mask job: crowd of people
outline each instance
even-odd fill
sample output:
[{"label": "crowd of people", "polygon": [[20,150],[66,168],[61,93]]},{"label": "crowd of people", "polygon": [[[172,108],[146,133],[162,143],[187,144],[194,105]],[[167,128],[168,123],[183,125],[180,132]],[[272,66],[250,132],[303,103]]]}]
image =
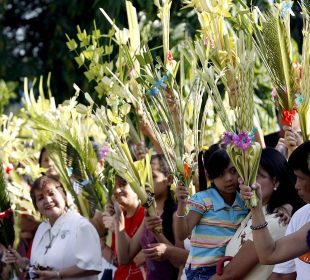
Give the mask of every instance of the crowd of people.
[{"label": "crowd of people", "polygon": [[[35,209],[41,214],[42,223],[27,219],[28,234],[23,249],[5,248],[2,244],[1,267],[1,279],[9,279],[9,271],[18,279],[148,279],[152,280],[163,279],[210,279],[214,280],[235,279],[299,279],[308,279],[310,272],[310,257],[309,253],[310,239],[310,141],[302,141],[297,131],[292,127],[284,127],[284,134],[275,148],[269,147],[263,149],[255,185],[248,186],[244,184],[229,157],[223,144],[218,143],[199,153],[197,160],[199,165],[196,183],[196,193],[190,197],[188,188],[180,181],[173,190],[173,177],[164,156],[158,152],[151,157],[151,164],[157,215],[149,216],[138,197],[125,179],[116,174],[112,198],[108,201],[104,212],[96,212],[96,219],[82,217],[72,205],[72,198],[68,199],[65,189],[60,182],[53,162],[44,148],[40,154],[39,165],[45,169],[45,173],[31,184],[30,195]],[[258,194],[259,201],[258,206],[250,209],[246,208],[244,199],[249,199],[254,188]],[[139,152],[139,157],[143,157],[143,152]],[[162,227],[160,232],[155,230]]]}]

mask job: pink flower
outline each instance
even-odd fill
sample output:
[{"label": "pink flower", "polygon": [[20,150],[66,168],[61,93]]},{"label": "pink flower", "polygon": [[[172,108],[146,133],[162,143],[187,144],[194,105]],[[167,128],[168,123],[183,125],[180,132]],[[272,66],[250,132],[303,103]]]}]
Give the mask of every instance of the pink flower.
[{"label": "pink flower", "polygon": [[275,87],[273,87],[271,94],[273,102],[274,101],[277,95],[277,92]]},{"label": "pink flower", "polygon": [[167,58],[168,61],[171,62],[173,61],[173,56],[171,51],[168,51]]},{"label": "pink flower", "polygon": [[225,132],[224,135],[224,139],[223,137],[222,143],[225,145],[227,145],[233,142],[233,138],[234,134],[230,132]]},{"label": "pink flower", "polygon": [[108,145],[106,145],[100,150],[99,154],[101,159],[105,159],[110,151],[110,149]]},{"label": "pink flower", "polygon": [[233,135],[233,142],[237,147],[241,149],[246,150],[252,145],[252,138],[249,134],[249,132],[245,131]]}]

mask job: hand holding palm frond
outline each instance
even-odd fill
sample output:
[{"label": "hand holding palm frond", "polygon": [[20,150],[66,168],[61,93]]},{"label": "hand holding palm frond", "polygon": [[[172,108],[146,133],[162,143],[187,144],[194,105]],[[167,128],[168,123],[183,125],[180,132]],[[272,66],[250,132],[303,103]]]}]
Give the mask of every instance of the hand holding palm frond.
[{"label": "hand holding palm frond", "polygon": [[[253,75],[254,53],[251,47],[249,36],[245,40],[242,31],[237,41],[237,47],[238,63],[235,65],[226,65],[236,78],[238,82],[238,86],[235,93],[236,105],[231,107],[235,120],[231,122],[225,109],[219,92],[217,88],[217,80],[224,74],[220,73],[216,78],[213,67],[206,68],[201,74],[201,76],[205,83],[208,94],[211,96],[220,118],[226,130],[223,141],[227,146],[227,152],[235,167],[245,183],[250,186],[255,182],[261,153],[261,147],[259,143],[254,142],[254,129],[253,125],[254,105],[253,96],[254,92],[253,87]],[[245,202],[248,207],[255,207],[257,203],[255,192],[250,201]]]},{"label": "hand holding palm frond", "polygon": [[[150,162],[150,154],[146,154],[144,159],[137,161],[133,161],[126,139],[128,135],[129,131],[128,125],[125,123],[120,123],[114,126],[109,118],[104,107],[96,109],[92,117],[102,129],[108,139],[110,145],[110,149],[105,158],[109,165],[113,167],[120,176],[126,180],[141,201],[142,205],[146,208],[150,216],[156,215],[156,210],[154,196],[154,192],[151,167]],[[155,233],[160,233],[162,228],[157,228]]]}]

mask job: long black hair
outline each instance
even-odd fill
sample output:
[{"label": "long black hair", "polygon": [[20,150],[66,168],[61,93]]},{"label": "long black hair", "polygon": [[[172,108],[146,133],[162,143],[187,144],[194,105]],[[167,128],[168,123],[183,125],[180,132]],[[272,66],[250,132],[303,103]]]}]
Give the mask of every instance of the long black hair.
[{"label": "long black hair", "polygon": [[[168,240],[173,244],[175,242],[173,230],[173,215],[176,210],[177,207],[171,191],[170,186],[168,186],[168,193],[167,198],[164,204],[163,214],[162,217],[162,221],[163,233]],[[157,160],[158,161],[159,171],[165,175],[167,177],[171,176],[171,172],[168,164],[164,156],[165,155],[158,154],[151,156],[151,163]]]},{"label": "long black hair", "polygon": [[212,180],[220,176],[220,175],[229,165],[230,159],[225,149],[221,145],[217,144],[213,144],[207,151],[201,151],[198,155],[198,165],[199,185],[200,191],[207,189],[207,185],[206,174],[210,180]]},{"label": "long black hair", "polygon": [[276,178],[279,184],[277,188],[273,192],[267,204],[267,213],[272,213],[276,208],[281,206],[285,204],[289,204],[293,206],[293,213],[301,206],[301,200],[298,196],[294,187],[295,181],[295,177],[293,173],[289,167],[288,163],[283,155],[278,151],[273,148],[267,148],[263,149],[260,161],[260,165],[268,174],[272,178]]}]

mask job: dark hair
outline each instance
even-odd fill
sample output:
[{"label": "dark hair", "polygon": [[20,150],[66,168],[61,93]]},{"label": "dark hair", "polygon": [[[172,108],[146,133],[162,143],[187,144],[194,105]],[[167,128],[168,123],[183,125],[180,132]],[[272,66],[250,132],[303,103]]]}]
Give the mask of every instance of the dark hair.
[{"label": "dark hair", "polygon": [[269,148],[263,149],[260,161],[260,166],[267,172],[269,176],[278,180],[279,184],[276,190],[272,194],[267,205],[267,213],[271,214],[276,208],[281,206],[285,204],[289,204],[293,206],[293,212],[295,212],[300,205],[300,200],[298,196],[294,187],[295,182],[295,178],[293,173],[290,168],[284,156],[278,151],[273,148]]},{"label": "dark hair", "polygon": [[[172,192],[170,189],[170,186],[168,186],[168,194],[167,198],[164,203],[164,207],[163,211],[162,218],[163,233],[168,240],[173,244],[174,244],[174,239],[173,226],[172,228],[173,222],[173,215],[177,208],[176,203],[173,197]],[[151,163],[155,161],[156,160],[158,160],[159,170],[162,173],[167,177],[171,175],[171,172],[165,156],[161,154],[156,154],[151,156]]]},{"label": "dark hair", "polygon": [[159,164],[159,171],[164,174],[164,175],[168,177],[170,174],[171,176],[171,171],[169,167],[168,163],[164,155],[160,154],[154,154],[156,155],[152,155],[151,159],[151,163],[155,161],[156,160],[158,160]]},{"label": "dark hair", "polygon": [[66,192],[63,186],[59,180],[55,177],[43,175],[37,179],[36,179],[32,185],[30,192],[30,195],[35,209],[38,210],[36,203],[35,192],[36,190],[40,190],[51,184],[54,184],[57,189],[61,188],[64,193],[66,196]]},{"label": "dark hair", "polygon": [[115,183],[114,188],[119,184],[122,186],[126,186],[128,183],[126,180],[119,175],[117,174],[115,174]]},{"label": "dark hair", "polygon": [[310,176],[310,141],[306,140],[305,142],[295,149],[289,158],[288,162],[292,170],[298,170],[302,171],[306,175]]},{"label": "dark hair", "polygon": [[42,167],[42,160],[44,152],[48,150],[44,147],[43,147],[40,152],[39,159],[39,166]]},{"label": "dark hair", "polygon": [[230,162],[230,159],[225,149],[218,144],[212,144],[207,151],[203,152],[201,151],[198,155],[198,167],[199,183],[200,191],[207,189],[206,173],[207,171],[208,179],[212,180],[218,177],[228,166]]}]

